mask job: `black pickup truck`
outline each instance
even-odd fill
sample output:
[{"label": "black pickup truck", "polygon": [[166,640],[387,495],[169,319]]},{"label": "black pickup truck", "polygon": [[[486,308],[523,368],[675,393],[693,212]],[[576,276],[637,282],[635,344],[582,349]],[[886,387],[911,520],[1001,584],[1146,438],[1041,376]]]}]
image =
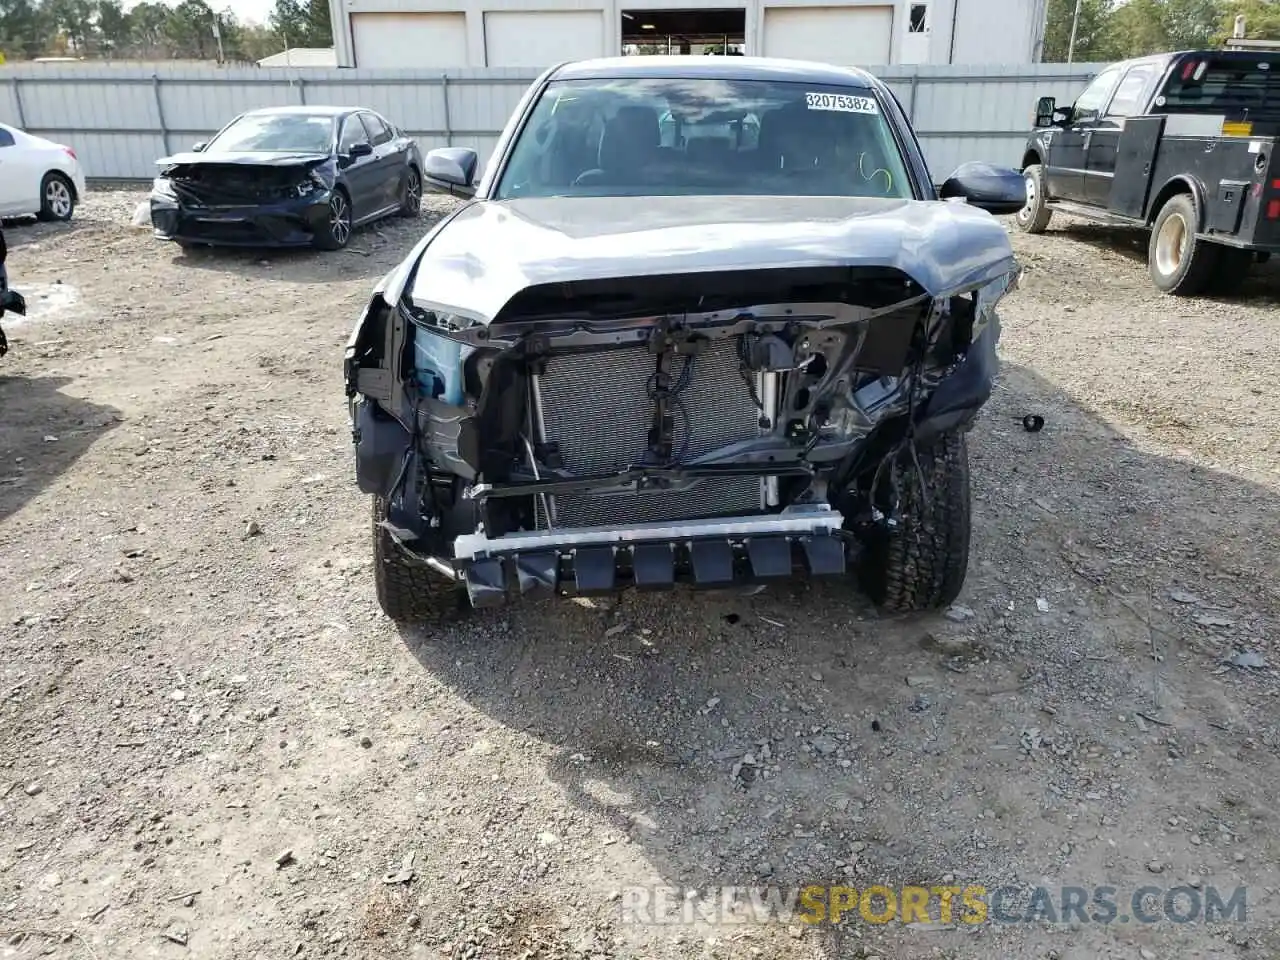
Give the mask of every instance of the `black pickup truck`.
[{"label": "black pickup truck", "polygon": [[1051,96],[1038,99],[1034,131],[1028,139],[1021,164],[1026,184],[1026,205],[1015,217],[1021,231],[1043,233],[1055,210],[1100,222],[1149,230],[1148,259],[1151,278],[1160,291],[1181,295],[1234,290],[1253,264],[1280,249],[1280,161],[1275,154],[1280,130],[1280,51],[1219,50],[1168,53],[1120,62],[1104,68],[1069,107],[1059,108]]}]

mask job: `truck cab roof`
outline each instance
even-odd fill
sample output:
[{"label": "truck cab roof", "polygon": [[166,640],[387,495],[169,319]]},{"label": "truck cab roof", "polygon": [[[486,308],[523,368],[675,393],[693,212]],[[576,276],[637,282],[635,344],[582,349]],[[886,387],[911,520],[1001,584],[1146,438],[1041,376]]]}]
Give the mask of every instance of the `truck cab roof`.
[{"label": "truck cab roof", "polygon": [[1168,66],[1185,58],[1191,58],[1195,60],[1212,60],[1228,63],[1238,62],[1242,64],[1262,62],[1270,62],[1280,67],[1280,49],[1271,50],[1233,49],[1196,49],[1156,53],[1109,63],[1108,67],[1128,67],[1140,64],[1154,63]]}]

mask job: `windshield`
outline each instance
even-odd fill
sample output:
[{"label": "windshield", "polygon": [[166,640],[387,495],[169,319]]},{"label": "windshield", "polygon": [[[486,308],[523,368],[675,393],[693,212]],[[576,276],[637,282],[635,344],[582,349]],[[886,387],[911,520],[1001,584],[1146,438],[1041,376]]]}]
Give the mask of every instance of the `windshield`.
[{"label": "windshield", "polygon": [[299,114],[264,114],[243,116],[232,123],[208,145],[205,152],[235,152],[244,151],[326,153],[330,151],[333,138],[334,118],[328,116]]},{"label": "windshield", "polygon": [[500,198],[559,196],[738,195],[912,197],[912,187],[898,146],[874,92],[861,88],[756,80],[632,79],[561,81],[547,86],[513,148],[495,195]]}]

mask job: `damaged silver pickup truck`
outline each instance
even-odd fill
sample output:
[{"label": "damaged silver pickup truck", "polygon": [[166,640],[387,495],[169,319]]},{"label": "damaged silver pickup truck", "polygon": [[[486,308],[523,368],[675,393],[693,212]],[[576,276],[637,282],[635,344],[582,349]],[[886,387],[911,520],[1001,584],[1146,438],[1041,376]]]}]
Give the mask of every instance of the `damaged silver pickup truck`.
[{"label": "damaged silver pickup truck", "polygon": [[475,151],[444,147],[425,158],[426,187],[464,198],[377,287],[350,337],[344,361],[360,490],[372,495],[377,599],[391,618],[414,619],[455,603],[488,606],[524,597],[667,588],[678,582],[711,588],[803,576],[853,577],[888,611],[924,610],[951,603],[964,583],[971,533],[966,433],[992,390],[999,325],[994,308],[1018,276],[1006,230],[991,214],[1015,213],[1026,201],[1020,174],[985,164],[965,164],[937,190],[905,114],[887,86],[862,71],[767,59],[657,56],[572,63],[549,70],[528,89],[480,178]]}]

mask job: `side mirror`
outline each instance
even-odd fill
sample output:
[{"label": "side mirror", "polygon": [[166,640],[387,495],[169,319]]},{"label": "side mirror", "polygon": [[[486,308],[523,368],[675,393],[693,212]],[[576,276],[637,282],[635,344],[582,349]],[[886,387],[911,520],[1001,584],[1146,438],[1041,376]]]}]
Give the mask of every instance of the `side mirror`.
[{"label": "side mirror", "polygon": [[938,195],[945,200],[960,199],[971,205],[997,215],[1017,213],[1026,204],[1026,187],[1022,174],[1015,170],[982,162],[970,162],[960,165],[942,185]]},{"label": "side mirror", "polygon": [[192,144],[191,151],[196,153],[203,152],[208,145],[206,141],[203,141]]},{"label": "side mirror", "polygon": [[424,183],[432,192],[445,193],[455,196],[469,198],[475,195],[474,179],[478,162],[478,155],[476,151],[468,148],[450,148],[431,149],[425,158]]},{"label": "side mirror", "polygon": [[1055,116],[1057,111],[1055,97],[1038,97],[1035,110],[1035,127],[1040,128],[1054,126]]},{"label": "side mirror", "polygon": [[357,159],[363,157],[372,155],[373,151],[372,145],[366,141],[353,144],[347,154],[353,159]]}]

